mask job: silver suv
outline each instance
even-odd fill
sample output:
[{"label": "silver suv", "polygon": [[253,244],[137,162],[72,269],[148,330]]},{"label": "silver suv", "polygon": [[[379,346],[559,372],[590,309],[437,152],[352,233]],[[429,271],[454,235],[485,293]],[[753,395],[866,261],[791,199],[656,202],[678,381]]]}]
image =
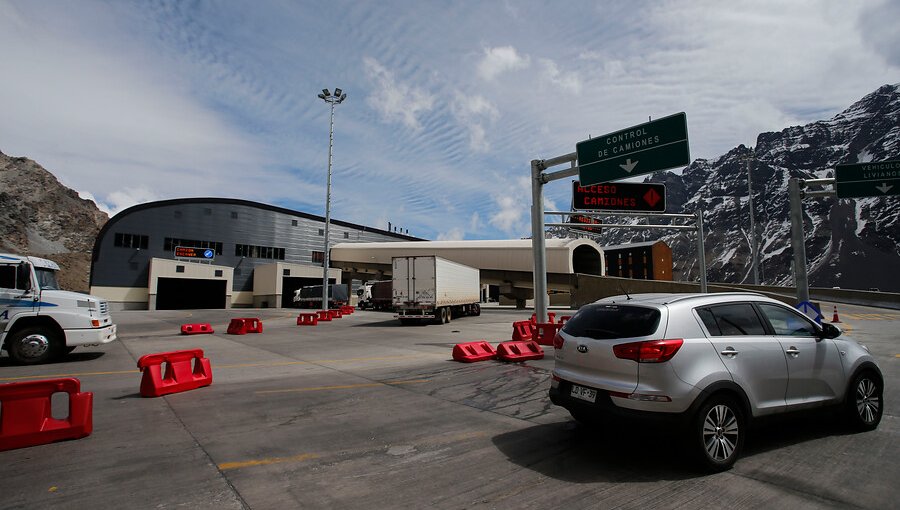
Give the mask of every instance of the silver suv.
[{"label": "silver suv", "polygon": [[576,420],[587,423],[626,417],[641,420],[673,420],[686,426],[689,450],[707,470],[722,471],[732,467],[744,443],[748,420],[774,414],[833,405],[838,406],[852,427],[858,430],[873,430],[881,420],[883,405],[883,378],[878,365],[867,349],[850,339],[839,338],[842,330],[831,324],[818,325],[782,302],[750,293],[720,293],[712,294],[644,294],[607,298],[581,308],[565,325],[554,340],[555,360],[550,392],[552,403],[567,408]]}]

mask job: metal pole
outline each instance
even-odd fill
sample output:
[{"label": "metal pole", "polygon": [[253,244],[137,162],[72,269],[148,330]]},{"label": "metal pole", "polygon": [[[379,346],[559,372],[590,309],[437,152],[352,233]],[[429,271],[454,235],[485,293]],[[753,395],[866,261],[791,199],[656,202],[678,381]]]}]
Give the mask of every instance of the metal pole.
[{"label": "metal pole", "polygon": [[329,142],[328,165],[326,193],[325,223],[324,232],[324,248],[323,271],[322,310],[328,310],[328,277],[329,255],[329,236],[330,214],[331,187],[332,167],[333,143],[334,109],[335,105],[334,101],[329,101],[331,109],[330,116],[330,127]]},{"label": "metal pole", "polygon": [[547,323],[547,286],[546,263],[544,228],[544,209],[542,197],[542,190],[543,184],[542,178],[543,162],[539,160],[531,160],[532,199],[532,243],[534,262],[533,278],[534,282],[534,305],[537,323]]},{"label": "metal pole", "polygon": [[749,202],[750,224],[750,233],[751,263],[753,282],[754,286],[759,284],[758,263],[758,241],[755,228],[755,224],[751,170],[751,164],[752,158],[747,158],[747,170],[748,190]]},{"label": "metal pole", "polygon": [[801,197],[801,187],[804,183],[800,178],[789,178],[791,241],[793,253],[794,281],[797,291],[798,303],[808,301],[809,295],[805,249],[805,241]]},{"label": "metal pole", "polygon": [[696,212],[697,224],[698,246],[698,257],[700,268],[700,293],[708,293],[706,262],[705,257],[704,231],[703,224],[703,214],[701,209]]}]

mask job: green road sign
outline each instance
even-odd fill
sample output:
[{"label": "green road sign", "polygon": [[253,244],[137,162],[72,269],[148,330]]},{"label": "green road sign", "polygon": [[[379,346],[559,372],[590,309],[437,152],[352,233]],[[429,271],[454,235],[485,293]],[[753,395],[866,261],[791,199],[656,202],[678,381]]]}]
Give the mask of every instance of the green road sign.
[{"label": "green road sign", "polygon": [[838,165],[835,170],[835,185],[837,196],[841,198],[876,197],[900,195],[900,160],[856,164]]},{"label": "green road sign", "polygon": [[686,116],[683,112],[580,142],[576,146],[579,170],[579,180],[584,186],[621,179],[687,165],[690,161]]}]

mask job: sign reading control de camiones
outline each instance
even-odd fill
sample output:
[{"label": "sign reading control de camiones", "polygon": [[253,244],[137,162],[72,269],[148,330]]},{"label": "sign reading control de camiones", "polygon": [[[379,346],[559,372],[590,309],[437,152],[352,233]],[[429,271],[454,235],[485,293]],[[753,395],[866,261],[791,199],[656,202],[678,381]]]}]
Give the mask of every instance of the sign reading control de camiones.
[{"label": "sign reading control de camiones", "polygon": [[584,186],[621,179],[687,165],[690,161],[686,119],[686,114],[683,112],[580,142],[576,146],[579,171],[579,181]]}]

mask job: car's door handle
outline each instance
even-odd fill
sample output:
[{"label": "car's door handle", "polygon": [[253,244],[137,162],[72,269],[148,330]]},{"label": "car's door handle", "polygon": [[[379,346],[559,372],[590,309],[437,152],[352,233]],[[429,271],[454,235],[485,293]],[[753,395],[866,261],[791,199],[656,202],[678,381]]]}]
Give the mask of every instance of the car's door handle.
[{"label": "car's door handle", "polygon": [[800,350],[793,346],[789,347],[785,352],[790,355],[794,357],[796,357],[800,354]]},{"label": "car's door handle", "polygon": [[730,347],[722,351],[721,352],[722,355],[732,357],[736,356],[736,355],[740,352]]}]

